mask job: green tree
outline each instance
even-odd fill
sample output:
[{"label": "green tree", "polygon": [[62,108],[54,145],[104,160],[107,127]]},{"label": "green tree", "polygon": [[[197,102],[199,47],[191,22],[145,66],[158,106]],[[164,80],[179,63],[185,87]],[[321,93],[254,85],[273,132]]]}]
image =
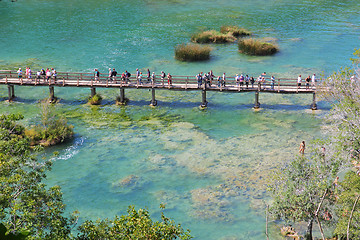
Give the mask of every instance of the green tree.
[{"label": "green tree", "polygon": [[25,128],[15,122],[23,118],[23,115],[0,115],[0,187],[1,191],[0,198],[0,220],[6,228],[8,233],[17,234],[26,231],[32,233],[27,239],[53,239],[60,238],[65,239],[69,238],[72,225],[75,221],[75,216],[69,217],[64,217],[65,206],[62,201],[62,194],[59,187],[55,186],[48,189],[41,181],[46,178],[45,172],[51,169],[51,161],[38,162],[36,158],[32,155],[28,138],[25,135]]},{"label": "green tree", "polygon": [[[349,231],[349,239],[357,239],[360,235],[360,209],[359,205],[355,204],[359,200],[360,192],[360,177],[354,172],[350,171],[345,175],[345,179],[338,185],[341,190],[338,201],[339,207],[337,210],[339,218],[334,232],[336,236],[340,239],[346,239],[348,233]],[[352,218],[349,225],[350,216]]]},{"label": "green tree", "polygon": [[113,221],[108,219],[102,220],[98,220],[95,222],[89,220],[84,222],[79,228],[80,233],[77,238],[80,240],[88,240],[105,239],[109,240],[132,239],[151,239],[155,240],[160,239],[169,240],[178,238],[183,239],[191,239],[190,232],[189,230],[184,231],[180,224],[176,225],[174,221],[161,214],[161,221],[153,221],[150,217],[148,210],[144,209],[135,210],[134,206],[129,206],[127,212],[128,214],[120,217],[116,216]]},{"label": "green tree", "polygon": [[336,166],[326,166],[322,156],[315,154],[313,158],[309,159],[303,156],[296,158],[292,161],[283,169],[276,174],[274,183],[271,185],[270,189],[274,200],[271,208],[271,212],[276,218],[294,222],[304,221],[308,222],[307,231],[305,235],[305,239],[312,239],[312,229],[314,220],[316,220],[322,233],[322,229],[320,220],[324,219],[323,216],[331,211],[329,206],[333,201],[331,190],[331,185],[330,181],[332,174],[330,168],[336,168]]},{"label": "green tree", "polygon": [[120,217],[116,216],[114,220],[99,220],[95,223],[89,220],[79,226],[79,233],[76,237],[72,233],[72,229],[77,225],[78,213],[74,212],[71,216],[65,216],[65,205],[63,201],[60,186],[47,187],[42,181],[46,178],[46,172],[51,169],[51,162],[45,160],[41,161],[37,160],[34,150],[40,147],[30,147],[30,141],[25,134],[25,128],[16,122],[24,118],[21,114],[0,115],[0,235],[0,239],[12,240],[31,239],[150,239],[190,239],[189,230],[184,231],[180,224],[176,224],[162,213],[161,221],[152,221],[149,212],[140,208],[137,212],[133,206],[129,207],[128,214]]}]

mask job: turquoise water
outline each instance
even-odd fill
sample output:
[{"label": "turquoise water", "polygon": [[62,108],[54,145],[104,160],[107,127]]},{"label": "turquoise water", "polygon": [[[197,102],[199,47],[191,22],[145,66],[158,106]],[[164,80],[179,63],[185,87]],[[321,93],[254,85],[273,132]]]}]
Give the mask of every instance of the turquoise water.
[{"label": "turquoise water", "polygon": [[[54,107],[74,125],[76,134],[73,141],[46,150],[44,158],[52,158],[52,152],[59,151],[60,155],[54,159],[53,169],[48,175],[48,183],[61,185],[69,212],[78,209],[81,213],[81,220],[108,217],[125,213],[127,206],[133,204],[138,208],[147,207],[155,218],[160,216],[159,204],[166,203],[165,214],[190,229],[195,239],[265,239],[264,201],[268,199],[266,187],[271,170],[282,167],[297,151],[299,142],[305,140],[308,144],[313,139],[322,136],[321,125],[322,118],[329,108],[325,103],[319,102],[320,111],[312,112],[309,108],[311,96],[260,94],[261,111],[253,111],[254,94],[248,93],[231,94],[208,92],[209,109],[199,110],[201,100],[200,92],[181,92],[157,91],[158,106],[154,109],[148,106],[152,93],[146,90],[126,90],[126,96],[131,100],[126,107],[114,106],[114,100],[120,92],[110,89],[96,89],[104,98],[103,105],[98,107],[87,106],[85,100],[90,93],[89,89],[55,88],[55,94],[61,101]],[[150,68],[157,73],[162,70],[177,75],[194,75],[198,72],[212,69],[215,74],[225,72],[230,76],[240,72],[255,76],[264,71],[277,77],[329,73],[350,64],[348,60],[359,41],[360,33],[358,1],[293,1],[289,0],[255,1],[190,1],[184,0],[110,1],[61,1],[19,0],[15,2],[4,0],[0,2],[0,68],[25,67],[25,62],[32,61],[44,67],[56,67],[58,71],[91,71],[96,68],[105,73],[108,67],[116,67],[118,71]],[[239,55],[236,44],[214,46],[211,60],[199,63],[184,63],[174,60],[174,46],[189,41],[192,32],[206,28],[218,29],[225,24],[238,25],[252,30],[256,36],[276,38],[281,51],[273,57],[251,57]],[[14,87],[18,99],[12,103],[1,101],[0,113],[21,112],[26,116],[24,123],[30,125],[39,121],[39,100],[48,96],[48,89],[39,87]],[[0,97],[5,101],[7,94],[7,87],[0,87]],[[272,230],[273,240],[279,236]]]}]

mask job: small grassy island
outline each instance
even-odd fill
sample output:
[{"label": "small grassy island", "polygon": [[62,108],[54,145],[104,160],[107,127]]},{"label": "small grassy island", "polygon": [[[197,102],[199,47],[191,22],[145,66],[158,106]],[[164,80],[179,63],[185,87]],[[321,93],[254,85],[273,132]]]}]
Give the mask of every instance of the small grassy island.
[{"label": "small grassy island", "polygon": [[208,30],[200,32],[194,33],[191,37],[191,41],[195,43],[231,43],[235,42],[239,37],[249,36],[253,34],[248,30],[237,26],[227,25],[226,25],[221,27],[220,32],[215,30]]},{"label": "small grassy island", "polygon": [[252,32],[244,28],[239,27],[237,26],[229,25],[225,25],[221,27],[220,32],[223,34],[230,34],[235,37],[243,37],[252,35]]},{"label": "small grassy island", "polygon": [[102,100],[102,96],[99,94],[95,94],[92,98],[91,95],[88,99],[88,103],[91,105],[98,105],[100,104]]},{"label": "small grassy island", "polygon": [[238,45],[239,52],[249,55],[260,56],[272,55],[279,51],[279,50],[278,46],[272,43],[261,40],[250,38],[246,39],[239,40]]},{"label": "small grassy island", "polygon": [[195,43],[202,43],[200,44],[209,43],[231,43],[236,41],[236,37],[233,36],[230,32],[225,34],[217,31],[215,30],[207,30],[209,31],[198,32],[192,35],[191,37],[191,41]]},{"label": "small grassy island", "polygon": [[41,116],[41,123],[31,127],[31,128],[24,128],[24,134],[29,140],[31,146],[40,145],[45,147],[55,145],[63,142],[73,137],[74,132],[73,131],[73,126],[68,124],[66,118],[60,117],[53,112],[50,105],[44,102],[42,103]]},{"label": "small grassy island", "polygon": [[211,47],[207,46],[202,46],[198,44],[180,44],[175,47],[175,57],[177,60],[184,61],[202,61],[210,59],[210,53],[212,49]]}]

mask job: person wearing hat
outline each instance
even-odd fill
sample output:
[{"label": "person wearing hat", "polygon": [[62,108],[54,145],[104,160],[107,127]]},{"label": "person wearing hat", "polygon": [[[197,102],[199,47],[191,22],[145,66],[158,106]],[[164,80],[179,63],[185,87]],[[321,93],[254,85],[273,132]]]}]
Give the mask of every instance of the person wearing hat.
[{"label": "person wearing hat", "polygon": [[18,78],[21,79],[22,77],[22,71],[20,67],[17,72],[18,74]]}]

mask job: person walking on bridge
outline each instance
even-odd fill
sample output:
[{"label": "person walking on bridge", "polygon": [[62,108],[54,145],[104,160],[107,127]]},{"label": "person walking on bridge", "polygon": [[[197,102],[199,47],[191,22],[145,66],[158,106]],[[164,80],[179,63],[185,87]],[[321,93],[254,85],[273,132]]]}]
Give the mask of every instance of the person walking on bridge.
[{"label": "person walking on bridge", "polygon": [[168,82],[168,86],[171,87],[172,85],[172,76],[169,72],[167,76]]},{"label": "person walking on bridge", "polygon": [[202,84],[202,77],[201,73],[200,73],[196,75],[197,85],[198,88],[200,88]]},{"label": "person walking on bridge", "polygon": [[271,76],[271,90],[274,90],[275,81],[275,77],[273,76]]},{"label": "person walking on bridge", "polygon": [[17,72],[18,74],[18,78],[21,79],[22,79],[22,71],[20,67]]},{"label": "person walking on bridge", "polygon": [[316,84],[316,79],[315,72],[312,76],[311,81],[312,79],[312,88],[314,88]]},{"label": "person walking on bridge", "polygon": [[112,76],[111,76],[113,81],[116,83],[117,70],[116,72],[115,68],[113,68],[112,72]]},{"label": "person walking on bridge", "polygon": [[94,75],[95,82],[99,82],[100,72],[99,73],[98,69],[94,69],[95,72]]},{"label": "person walking on bridge", "polygon": [[222,78],[222,86],[225,87],[226,85],[226,75],[224,71]]},{"label": "person walking on bridge", "polygon": [[302,78],[301,80],[301,75],[299,75],[297,82],[297,88],[299,89],[301,86]]}]

